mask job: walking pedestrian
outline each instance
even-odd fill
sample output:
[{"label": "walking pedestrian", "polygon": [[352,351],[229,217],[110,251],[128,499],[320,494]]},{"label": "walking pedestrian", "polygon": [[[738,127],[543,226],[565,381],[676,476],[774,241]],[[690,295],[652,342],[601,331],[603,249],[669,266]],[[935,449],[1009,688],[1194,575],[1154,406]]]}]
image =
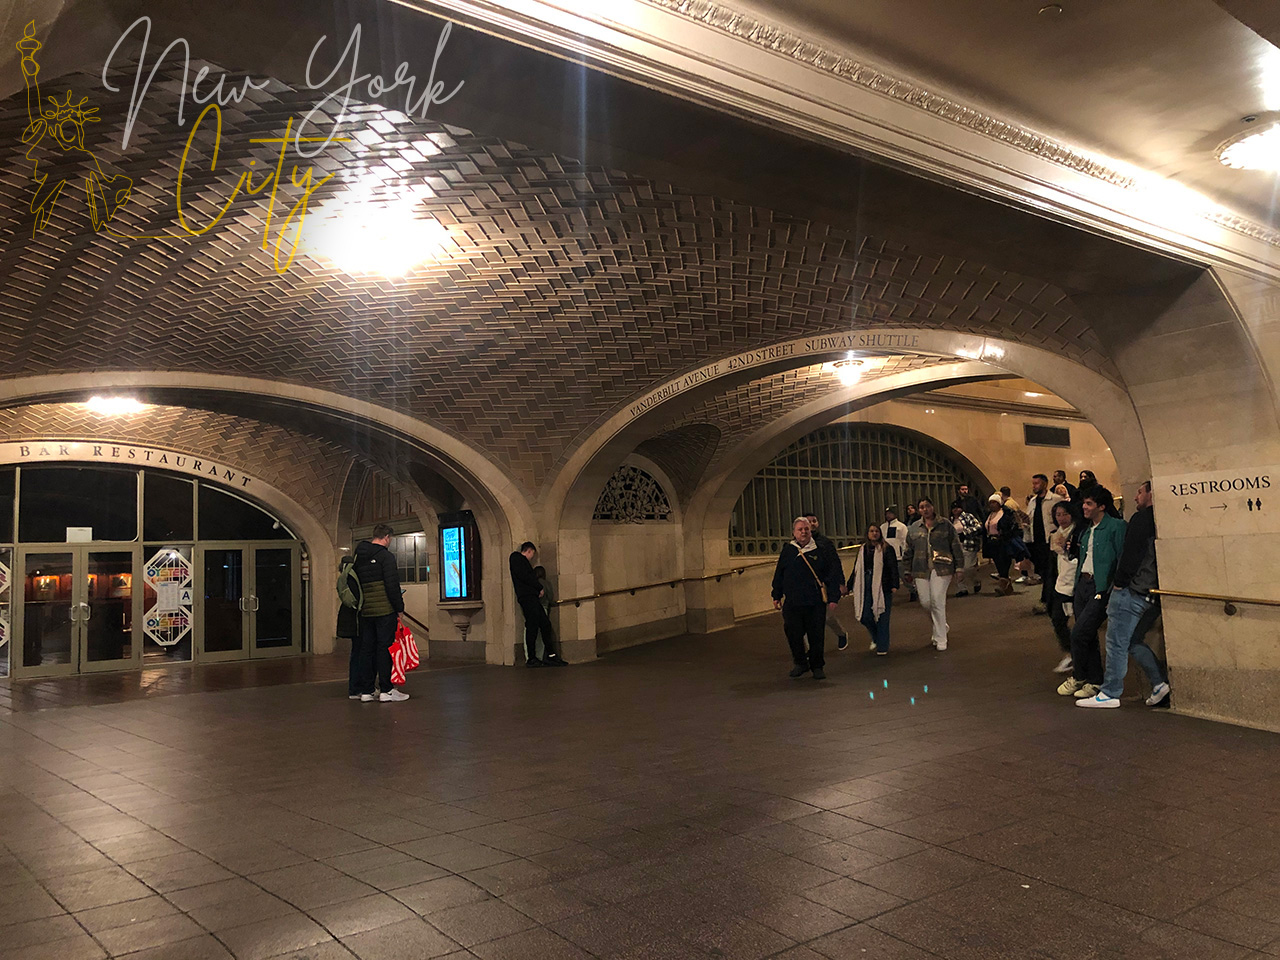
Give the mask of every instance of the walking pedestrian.
[{"label": "walking pedestrian", "polygon": [[983,528],[981,521],[977,517],[966,511],[956,501],[951,508],[951,521],[961,542],[964,558],[964,568],[957,573],[959,588],[956,597],[969,595],[970,590],[965,584],[970,584],[974,594],[980,592],[982,586],[978,570],[978,557],[982,546]]},{"label": "walking pedestrian", "polygon": [[784,630],[794,664],[789,676],[795,680],[811,670],[814,680],[825,680],[824,636],[826,615],[836,607],[841,584],[838,572],[821,552],[813,539],[807,517],[797,517],[793,522],[793,539],[782,547],[772,582],[772,598],[775,609],[781,608]]},{"label": "walking pedestrian", "polygon": [[1061,499],[1050,490],[1048,478],[1043,474],[1037,474],[1032,477],[1032,493],[1026,500],[1026,512],[1030,517],[1028,546],[1036,575],[1040,580],[1040,600],[1033,608],[1033,614],[1046,614],[1056,578],[1055,556],[1049,546],[1049,537],[1054,527],[1053,506]]},{"label": "walking pedestrian", "polygon": [[988,510],[984,525],[983,555],[994,563],[996,570],[995,576],[997,580],[996,593],[1003,596],[1012,595],[1013,589],[1009,575],[1014,556],[1012,545],[1018,529],[1016,514],[1004,502],[1000,494],[994,492],[988,500]]},{"label": "walking pedestrian", "polygon": [[[810,524],[812,539],[817,543],[819,551],[824,552],[828,564],[833,564],[839,572],[840,586],[840,595],[844,595],[845,589],[843,569],[838,551],[833,542],[819,531],[819,523],[817,515],[811,511],[803,514]],[[838,651],[842,651],[848,647],[848,634],[837,616],[837,610],[829,610],[826,617],[826,629],[831,631],[836,639]]]},{"label": "walking pedestrian", "polygon": [[926,497],[919,501],[920,518],[909,527],[907,546],[903,560],[906,582],[916,584],[921,605],[930,613],[932,624],[932,644],[940,651],[947,650],[948,628],[946,617],[946,601],[948,588],[955,571],[962,568],[965,561],[962,546],[954,528],[950,522],[938,517],[933,502]]},{"label": "walking pedestrian", "polygon": [[900,579],[896,555],[885,539],[879,526],[873,523],[868,528],[865,541],[856,558],[853,572],[847,584],[847,591],[853,597],[855,618],[865,626],[871,638],[870,650],[881,656],[887,655],[890,641],[890,619],[893,595],[899,589]]},{"label": "walking pedestrian", "polygon": [[1081,531],[1078,507],[1069,500],[1061,500],[1054,504],[1054,519],[1057,529],[1050,535],[1050,547],[1057,559],[1057,572],[1049,602],[1049,617],[1057,640],[1063,654],[1061,661],[1054,669],[1055,673],[1067,673],[1072,669],[1071,632],[1068,622],[1071,615],[1077,568],[1077,539]]}]

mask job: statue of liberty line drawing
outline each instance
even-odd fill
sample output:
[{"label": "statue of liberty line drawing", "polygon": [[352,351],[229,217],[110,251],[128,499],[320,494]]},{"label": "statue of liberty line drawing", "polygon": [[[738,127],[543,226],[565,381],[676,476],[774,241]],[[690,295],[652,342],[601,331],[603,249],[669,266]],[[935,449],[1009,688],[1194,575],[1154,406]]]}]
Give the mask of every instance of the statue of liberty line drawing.
[{"label": "statue of liberty line drawing", "polygon": [[[63,189],[87,163],[92,168],[84,174],[85,192],[93,227],[96,232],[112,220],[131,195],[132,181],[126,176],[107,176],[96,157],[84,147],[85,124],[99,121],[96,107],[86,107],[88,97],[73,102],[70,89],[62,102],[54,95],[42,100],[37,77],[40,68],[34,56],[43,46],[35,37],[35,20],[27,25],[23,38],[15,44],[22,56],[21,64],[26,85],[29,124],[20,140],[29,146],[25,157],[32,162],[32,178],[37,186],[29,208],[35,215],[33,234],[47,225]],[[79,155],[79,163],[69,162],[72,155]]]}]

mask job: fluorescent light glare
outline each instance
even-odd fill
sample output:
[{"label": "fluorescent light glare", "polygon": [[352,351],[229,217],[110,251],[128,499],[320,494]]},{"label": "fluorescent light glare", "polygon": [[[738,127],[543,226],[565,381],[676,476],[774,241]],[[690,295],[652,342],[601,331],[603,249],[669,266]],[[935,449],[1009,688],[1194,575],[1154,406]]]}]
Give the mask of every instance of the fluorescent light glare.
[{"label": "fluorescent light glare", "polygon": [[375,273],[390,277],[404,276],[426,262],[439,259],[454,245],[448,229],[433,218],[417,216],[421,200],[434,196],[434,191],[425,184],[404,188],[382,185],[374,181],[359,182],[328,204],[313,226],[307,228],[306,247],[349,273]]},{"label": "fluorescent light glare", "polygon": [[150,406],[130,397],[93,396],[81,405],[93,413],[103,416],[119,416],[140,413]]}]

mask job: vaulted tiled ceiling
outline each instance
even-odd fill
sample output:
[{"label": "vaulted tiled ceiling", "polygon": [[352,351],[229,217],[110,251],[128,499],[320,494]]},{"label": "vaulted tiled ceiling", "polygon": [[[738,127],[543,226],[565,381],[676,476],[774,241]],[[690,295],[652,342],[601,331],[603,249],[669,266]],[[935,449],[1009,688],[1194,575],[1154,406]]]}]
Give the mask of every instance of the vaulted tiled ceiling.
[{"label": "vaulted tiled ceiling", "polygon": [[[473,444],[533,489],[589,429],[646,388],[706,360],[810,333],[889,323],[964,330],[1039,344],[1116,378],[1098,338],[1058,287],[964,259],[722,198],[688,194],[678,188],[372,107],[356,109],[346,131],[360,143],[327,147],[316,168],[430,186],[419,211],[448,227],[459,249],[400,281],[344,273],[323,259],[304,254],[281,276],[263,247],[265,195],[238,197],[226,218],[202,237],[183,236],[176,221],[176,172],[191,125],[175,124],[177,75],[161,73],[142,107],[128,151],[119,150],[129,83],[118,96],[100,95],[96,77],[41,78],[47,95],[90,91],[104,121],[90,128],[88,145],[110,173],[132,177],[134,193],[112,228],[130,239],[90,229],[82,184],[89,167],[71,155],[48,158],[71,179],[46,230],[33,231],[31,165],[20,142],[27,120],[24,97],[9,98],[1,111],[0,375],[7,376],[91,370],[185,370],[262,377],[325,388],[409,412]],[[248,140],[281,136],[288,120],[310,110],[315,95],[278,85],[226,113],[217,173],[208,171],[208,138],[198,169],[187,169],[185,188],[204,222],[222,205],[241,172],[274,164],[277,147]],[[318,202],[342,189],[337,178],[315,194]],[[284,215],[277,200],[271,243]]]}]

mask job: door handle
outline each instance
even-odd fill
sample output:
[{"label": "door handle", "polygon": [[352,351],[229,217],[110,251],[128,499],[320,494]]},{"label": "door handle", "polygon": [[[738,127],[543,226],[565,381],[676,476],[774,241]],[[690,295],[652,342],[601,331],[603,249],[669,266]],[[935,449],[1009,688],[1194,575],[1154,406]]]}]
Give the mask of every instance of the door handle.
[{"label": "door handle", "polygon": [[242,597],[238,601],[238,606],[241,612],[247,612],[246,599]]},{"label": "door handle", "polygon": [[69,619],[71,623],[75,623],[79,622],[79,617],[78,615],[81,604],[72,604],[69,609]]},{"label": "door handle", "polygon": [[249,598],[252,602],[251,612],[257,612],[260,607],[260,603],[259,598],[254,595]]},{"label": "door handle", "polygon": [[92,613],[92,606],[85,602],[81,602],[80,605],[84,615],[83,619],[86,623],[91,619]]}]

